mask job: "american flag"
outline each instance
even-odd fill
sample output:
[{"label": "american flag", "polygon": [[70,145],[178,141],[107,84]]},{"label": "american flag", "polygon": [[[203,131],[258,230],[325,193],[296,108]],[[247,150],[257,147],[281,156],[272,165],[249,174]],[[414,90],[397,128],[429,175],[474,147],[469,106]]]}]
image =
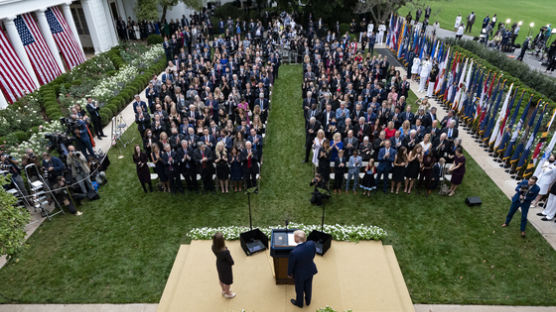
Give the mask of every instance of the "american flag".
[{"label": "american flag", "polygon": [[58,7],[52,7],[45,11],[46,17],[55,41],[67,65],[70,69],[84,62],[85,58],[74,35]]},{"label": "american flag", "polygon": [[0,28],[0,88],[9,103],[13,103],[19,98],[28,93],[30,93],[38,87],[33,80],[14,50],[4,32]]},{"label": "american flag", "polygon": [[61,71],[53,55],[43,37],[36,22],[30,13],[26,13],[18,16],[14,21],[27,54],[36,73],[40,84],[45,84],[53,80],[58,76],[61,75]]}]

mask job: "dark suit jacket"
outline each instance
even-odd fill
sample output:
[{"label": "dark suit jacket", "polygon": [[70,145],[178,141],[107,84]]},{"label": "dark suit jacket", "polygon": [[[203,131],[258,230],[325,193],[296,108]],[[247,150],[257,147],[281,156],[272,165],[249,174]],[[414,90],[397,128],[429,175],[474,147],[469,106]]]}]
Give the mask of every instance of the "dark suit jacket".
[{"label": "dark suit jacket", "polygon": [[[248,157],[247,159],[248,154],[247,149],[243,149],[240,154],[240,158],[244,171],[247,172],[249,171],[248,164]],[[252,148],[251,167],[251,171],[257,172],[258,173],[259,168],[257,154],[254,148]]]},{"label": "dark suit jacket", "polygon": [[316,249],[315,245],[313,241],[308,241],[298,245],[290,252],[288,266],[288,275],[293,276],[294,279],[300,281],[306,280],[310,278],[318,272],[315,264],[313,260],[316,253]]},{"label": "dark suit jacket", "polygon": [[452,140],[458,137],[459,132],[457,128],[454,127],[452,132],[452,136],[450,137],[448,137],[448,128],[444,128],[442,131],[442,133],[446,133],[447,137],[447,138]]},{"label": "dark suit jacket", "polygon": [[392,164],[395,159],[396,150],[394,147],[390,147],[390,151],[389,156],[387,159],[385,156],[386,152],[386,148],[382,147],[379,152],[378,160],[379,162],[377,169],[382,171],[386,170],[390,170],[392,168]]},{"label": "dark suit jacket", "polygon": [[[532,186],[526,194],[525,199],[523,204],[526,205],[530,205],[530,204],[537,196],[540,190],[540,187],[536,184]],[[512,202],[519,202],[520,200],[520,188],[523,187],[527,187],[528,185],[528,180],[524,180],[518,184],[515,189],[516,193],[512,198]]]}]

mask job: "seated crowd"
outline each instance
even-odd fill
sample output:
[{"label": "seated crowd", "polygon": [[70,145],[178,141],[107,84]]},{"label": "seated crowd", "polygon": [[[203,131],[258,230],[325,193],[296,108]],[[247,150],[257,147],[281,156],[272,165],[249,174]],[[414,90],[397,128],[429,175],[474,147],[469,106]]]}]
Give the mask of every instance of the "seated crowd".
[{"label": "seated crowd", "polygon": [[153,168],[164,192],[184,192],[183,180],[189,190],[198,190],[198,180],[202,180],[204,191],[215,191],[214,178],[216,177],[221,192],[229,192],[230,179],[234,191],[256,187],[259,168],[263,158],[263,141],[270,105],[271,86],[278,75],[280,58],[271,37],[279,37],[283,27],[275,27],[282,22],[276,19],[265,29],[259,21],[258,27],[247,30],[251,35],[242,37],[230,28],[210,40],[208,34],[198,33],[187,48],[188,41],[184,40],[184,30],[178,29],[172,36],[173,45],[163,42],[169,65],[160,78],[154,76],[146,90],[147,103],[138,96],[133,104],[138,128],[143,140],[143,149],[137,145],[133,156],[137,167],[138,176],[145,192],[152,190],[151,175],[149,167]]},{"label": "seated crowd", "polygon": [[[458,133],[458,118],[453,111],[441,120],[437,119],[436,108],[430,106],[426,97],[417,101],[414,106],[407,102],[410,85],[407,77],[390,65],[386,56],[366,54],[352,45],[349,40],[322,40],[316,37],[305,39],[308,48],[304,51],[303,73],[303,108],[306,125],[306,148],[305,159],[307,163],[312,150],[312,162],[320,176],[327,182],[333,178],[332,190],[336,193],[362,188],[364,195],[369,195],[381,182],[383,192],[399,193],[402,186],[404,192],[411,193],[419,182],[429,194],[438,187],[446,172],[452,173],[451,184],[448,195],[453,195],[465,172],[465,162]],[[444,163],[453,163],[448,170]]]}]

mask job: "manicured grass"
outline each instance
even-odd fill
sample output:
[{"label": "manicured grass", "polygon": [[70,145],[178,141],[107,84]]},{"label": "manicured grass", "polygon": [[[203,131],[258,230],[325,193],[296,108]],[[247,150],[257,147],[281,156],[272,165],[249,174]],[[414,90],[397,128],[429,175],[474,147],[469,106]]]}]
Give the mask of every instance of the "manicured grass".
[{"label": "manicured grass", "polygon": [[[189,241],[185,235],[192,226],[248,225],[247,196],[243,194],[190,194],[173,196],[165,193],[143,194],[136,177],[129,146],[123,159],[117,159],[118,149],[112,149],[110,153],[112,164],[107,173],[110,182],[100,191],[101,200],[83,204],[84,215],[80,217],[65,215],[44,223],[29,241],[29,248],[15,261],[0,270],[0,293],[19,302],[40,303],[85,303],[158,302],[180,244]],[[517,220],[507,229],[501,228],[509,201],[472,159],[468,157],[467,175],[456,196],[449,198],[436,195],[426,197],[422,194],[396,195],[377,193],[368,198],[350,194],[334,196],[326,206],[327,223],[354,224],[370,224],[383,227],[390,235],[383,243],[393,245],[414,303],[451,303],[541,305],[555,305],[556,253],[533,228],[529,228],[527,239],[520,239]],[[253,196],[254,225],[282,224],[284,219],[310,224],[320,223],[321,208],[309,205],[311,165],[302,164],[304,136],[301,102],[301,65],[284,65],[280,70],[280,77],[274,89],[264,160],[260,193]],[[464,205],[465,196],[481,196],[483,206],[471,208]],[[136,129],[132,128],[125,135],[139,142]]]},{"label": "manicured grass", "polygon": [[[462,1],[444,0],[430,1],[424,1],[423,13],[421,17],[421,22],[424,17],[424,10],[427,5],[430,5],[432,10],[430,21],[431,25],[438,20],[441,28],[453,30],[456,16],[461,13],[465,24],[467,15],[474,11],[476,15],[475,23],[473,25],[472,36],[479,36],[483,18],[487,15],[492,18],[493,14],[497,14],[497,22],[505,22],[507,18],[511,18],[511,24],[519,21],[523,21],[516,43],[522,44],[529,30],[529,24],[534,21],[535,25],[531,30],[531,35],[535,36],[542,25],[552,24],[556,26],[556,12],[553,0],[491,0],[487,1],[481,0],[468,0]],[[400,9],[399,14],[406,16],[411,8],[413,18],[415,18],[416,9],[410,5]]]}]

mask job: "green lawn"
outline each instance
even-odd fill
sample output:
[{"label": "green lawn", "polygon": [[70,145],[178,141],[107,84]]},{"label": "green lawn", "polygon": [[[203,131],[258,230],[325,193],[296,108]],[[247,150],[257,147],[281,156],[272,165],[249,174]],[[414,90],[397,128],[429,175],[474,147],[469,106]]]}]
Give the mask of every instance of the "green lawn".
[{"label": "green lawn", "polygon": [[[143,194],[136,177],[129,146],[124,159],[117,159],[118,149],[112,149],[110,153],[112,164],[107,173],[110,182],[100,191],[100,200],[83,205],[84,216],[76,217],[67,214],[45,222],[28,242],[29,246],[18,259],[0,270],[0,302],[7,301],[2,295],[26,303],[97,303],[158,302],[170,271],[179,245],[188,241],[185,235],[192,226],[248,225],[247,198],[244,194],[200,194],[173,195],[162,193]],[[393,245],[414,303],[438,303],[556,305],[556,253],[534,229],[530,228],[527,239],[520,239],[517,221],[507,229],[501,228],[509,201],[474,161],[468,158],[467,176],[457,195],[451,198],[438,196],[374,194],[371,198],[351,195],[334,196],[327,206],[327,223],[378,225],[388,231],[389,236],[384,243]],[[312,167],[302,163],[304,137],[301,107],[301,65],[282,65],[274,91],[267,138],[260,193],[254,196],[254,225],[272,225],[282,223],[285,218],[308,224],[319,224],[321,209],[308,204]],[[464,198],[470,195],[481,196],[483,206],[472,208],[465,206]],[[133,126],[125,135],[138,142],[137,132]]]},{"label": "green lawn", "polygon": [[[480,32],[483,18],[487,15],[490,17],[497,13],[497,22],[505,22],[508,17],[513,22],[523,21],[516,43],[522,44],[529,30],[529,24],[534,21],[535,25],[531,30],[533,36],[535,36],[542,25],[551,24],[556,26],[556,8],[554,0],[466,0],[462,1],[450,0],[424,0],[417,3],[424,3],[423,12],[421,22],[424,17],[424,8],[429,4],[432,10],[430,21],[431,25],[438,20],[441,28],[453,30],[455,19],[458,14],[462,15],[464,24],[466,21],[466,17],[473,10],[477,16],[473,27],[472,36],[478,36]],[[411,10],[413,18],[415,17],[416,8],[411,4],[397,11],[404,16]]]}]

